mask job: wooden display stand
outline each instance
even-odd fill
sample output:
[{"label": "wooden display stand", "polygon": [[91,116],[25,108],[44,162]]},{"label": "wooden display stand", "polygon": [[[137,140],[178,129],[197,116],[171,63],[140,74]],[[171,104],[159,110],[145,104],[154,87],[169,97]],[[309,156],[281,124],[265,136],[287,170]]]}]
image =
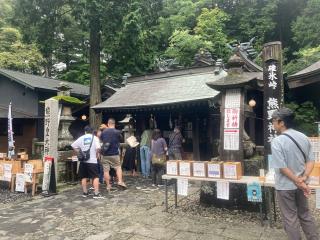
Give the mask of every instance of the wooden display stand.
[{"label": "wooden display stand", "polygon": [[210,178],[223,178],[223,163],[222,161],[216,162],[212,161],[207,163],[207,177]]},{"label": "wooden display stand", "polygon": [[40,160],[28,160],[27,163],[33,165],[32,182],[26,182],[25,185],[25,193],[27,193],[27,189],[30,184],[32,187],[32,196],[34,196],[36,191],[36,188],[39,183],[39,178],[40,174],[43,174],[44,170],[43,161],[39,159]]},{"label": "wooden display stand", "polygon": [[179,176],[183,176],[190,177],[192,176],[192,161],[179,161]]},{"label": "wooden display stand", "polygon": [[223,167],[223,174],[225,179],[240,179],[242,176],[242,171],[241,162],[224,162]]},{"label": "wooden display stand", "polygon": [[203,178],[207,177],[207,162],[205,161],[194,161],[193,163],[192,161],[192,166],[193,176],[196,177],[203,177]]},{"label": "wooden display stand", "polygon": [[167,174],[170,175],[179,175],[179,161],[174,160],[170,160],[166,162],[166,166]]}]

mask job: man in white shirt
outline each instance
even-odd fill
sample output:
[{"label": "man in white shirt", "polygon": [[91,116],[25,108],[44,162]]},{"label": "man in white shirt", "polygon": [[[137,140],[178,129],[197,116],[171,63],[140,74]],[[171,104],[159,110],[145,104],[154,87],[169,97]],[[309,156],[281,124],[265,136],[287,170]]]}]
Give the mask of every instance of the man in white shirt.
[{"label": "man in white shirt", "polygon": [[99,158],[100,150],[100,142],[97,137],[93,135],[93,130],[90,126],[86,126],[84,130],[85,130],[85,134],[77,139],[71,146],[78,154],[81,148],[81,152],[89,150],[90,145],[91,146],[90,151],[90,158],[86,161],[80,162],[79,171],[79,176],[81,179],[81,183],[83,191],[83,197],[87,197],[88,195],[87,182],[87,178],[92,179],[93,183],[94,190],[94,194],[93,198],[104,198],[99,192],[99,180],[98,167],[98,163],[97,159]]}]

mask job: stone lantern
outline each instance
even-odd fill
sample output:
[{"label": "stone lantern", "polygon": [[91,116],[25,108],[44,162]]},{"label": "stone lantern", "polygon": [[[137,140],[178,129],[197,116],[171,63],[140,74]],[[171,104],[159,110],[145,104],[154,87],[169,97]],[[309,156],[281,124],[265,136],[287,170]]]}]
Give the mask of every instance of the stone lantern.
[{"label": "stone lantern", "polygon": [[58,91],[57,96],[61,96],[61,98],[59,102],[61,111],[59,127],[58,140],[58,150],[65,150],[66,148],[67,147],[71,145],[73,141],[73,138],[69,131],[69,128],[71,124],[75,119],[76,118],[72,117],[72,112],[71,108],[73,104],[65,101],[63,101],[63,97],[70,97],[70,91],[71,89],[67,84],[61,83],[59,87],[57,87]]}]

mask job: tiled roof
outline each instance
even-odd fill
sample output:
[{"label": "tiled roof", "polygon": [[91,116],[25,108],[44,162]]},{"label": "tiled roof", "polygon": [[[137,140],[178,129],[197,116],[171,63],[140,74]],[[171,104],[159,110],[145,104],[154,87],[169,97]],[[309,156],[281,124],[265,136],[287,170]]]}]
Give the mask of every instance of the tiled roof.
[{"label": "tiled roof", "polygon": [[219,92],[214,90],[207,86],[206,82],[210,81],[214,81],[226,76],[226,72],[222,71],[218,74],[214,74],[213,67],[193,70],[185,70],[173,72],[162,73],[129,79],[127,85],[119,90],[107,100],[93,107],[95,109],[115,109],[119,108],[126,109],[139,108],[189,102],[209,99],[213,99]]},{"label": "tiled roof", "polygon": [[306,68],[290,76],[289,78],[291,78],[301,75],[310,73],[317,70],[320,70],[320,61],[317,62]]},{"label": "tiled roof", "polygon": [[71,87],[71,94],[82,96],[88,96],[89,94],[89,87],[84,85],[64,81],[43,77],[30,74],[22,73],[21,72],[4,69],[0,69],[0,75],[3,75],[25,86],[33,89],[46,90],[53,91],[57,91],[56,87],[57,88],[61,82],[65,83]]},{"label": "tiled roof", "polygon": [[253,88],[262,89],[263,87],[263,73],[261,72],[244,72],[241,74],[228,74],[227,76],[220,79],[216,81],[213,81],[207,82],[208,86],[212,87],[213,89],[220,90],[223,88],[235,88],[250,84]]}]

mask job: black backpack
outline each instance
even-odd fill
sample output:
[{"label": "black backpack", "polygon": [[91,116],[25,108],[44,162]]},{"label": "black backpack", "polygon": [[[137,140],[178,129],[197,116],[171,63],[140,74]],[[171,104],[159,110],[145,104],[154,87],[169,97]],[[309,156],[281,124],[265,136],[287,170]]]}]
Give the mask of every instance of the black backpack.
[{"label": "black backpack", "polygon": [[90,152],[93,140],[94,140],[94,136],[92,133],[92,139],[88,150],[84,151],[82,151],[81,147],[79,150],[78,156],[78,160],[81,162],[85,162],[89,160],[90,158]]}]

